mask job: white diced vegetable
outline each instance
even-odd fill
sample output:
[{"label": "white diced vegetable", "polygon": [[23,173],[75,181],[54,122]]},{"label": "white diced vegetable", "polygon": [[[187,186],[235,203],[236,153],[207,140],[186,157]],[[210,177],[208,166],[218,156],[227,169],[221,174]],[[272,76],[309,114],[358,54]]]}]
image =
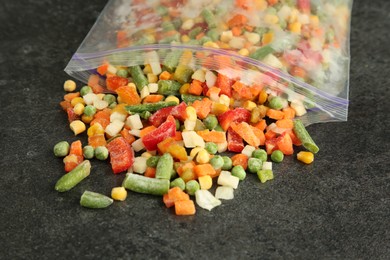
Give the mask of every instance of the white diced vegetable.
[{"label": "white diced vegetable", "polygon": [[108,107],[108,102],[104,100],[102,100],[98,98],[97,98],[93,101],[93,105],[97,110],[101,110],[107,107]]},{"label": "white diced vegetable", "polygon": [[300,101],[295,100],[291,102],[290,106],[295,110],[296,114],[296,116],[301,116],[307,113],[307,112],[302,102]]},{"label": "white diced vegetable", "polygon": [[132,167],[134,172],[137,173],[143,174],[146,170],[147,166],[146,164],[147,158],[145,157],[136,157],[135,156],[133,165]]},{"label": "white diced vegetable", "polygon": [[92,93],[87,93],[89,94],[85,94],[83,97],[84,103],[87,105],[92,105],[94,101],[97,97],[96,94]]},{"label": "white diced vegetable", "polygon": [[241,49],[245,46],[245,42],[246,42],[244,38],[238,37],[233,36],[231,40],[229,42],[229,46],[232,48],[237,49]]},{"label": "white diced vegetable", "polygon": [[149,95],[150,95],[150,92],[148,87],[144,87],[140,92],[140,96],[142,100],[143,99]]},{"label": "white diced vegetable", "polygon": [[210,88],[216,85],[215,84],[215,83],[217,79],[217,77],[213,72],[208,70],[209,71],[206,71],[205,77],[206,85]]},{"label": "white diced vegetable", "polygon": [[195,131],[183,131],[182,134],[184,144],[186,148],[193,148],[198,146],[203,148],[205,147],[205,143],[202,137],[198,135]]},{"label": "white diced vegetable", "polygon": [[245,31],[244,35],[250,43],[255,44],[257,44],[260,40],[260,35],[256,33],[246,32]]},{"label": "white diced vegetable", "polygon": [[272,162],[265,161],[267,162],[263,162],[262,166],[262,170],[272,170]]},{"label": "white diced vegetable", "polygon": [[226,186],[218,186],[215,193],[215,197],[218,199],[230,200],[234,198],[234,189],[232,187]]},{"label": "white diced vegetable", "polygon": [[113,66],[110,64],[107,68],[107,72],[109,72],[111,74],[116,74],[117,73],[117,69]]},{"label": "white diced vegetable", "polygon": [[218,153],[222,153],[226,151],[227,151],[228,145],[227,141],[225,141],[221,143],[217,143],[216,142],[217,146]]},{"label": "white diced vegetable", "polygon": [[219,99],[219,103],[223,104],[229,107],[230,105],[230,99],[227,95],[223,94],[221,95],[220,95]]},{"label": "white diced vegetable", "polygon": [[254,151],[257,149],[254,146],[246,145],[242,151],[241,152],[241,153],[246,155],[246,156],[250,158],[251,157],[252,157],[253,150]]},{"label": "white diced vegetable", "polygon": [[133,136],[140,137],[140,134],[141,130],[139,129],[132,129],[128,131],[130,132],[129,133],[133,135]]},{"label": "white diced vegetable", "polygon": [[142,129],[143,127],[142,121],[141,120],[139,114],[135,114],[130,116],[129,116],[126,121],[126,125],[130,127],[132,129]]},{"label": "white diced vegetable", "polygon": [[110,122],[114,122],[112,121],[118,120],[124,122],[126,119],[126,115],[123,114],[118,112],[113,112],[110,116]]},{"label": "white diced vegetable", "polygon": [[196,125],[196,121],[192,121],[188,119],[187,118],[184,122],[184,128],[189,131],[190,131],[194,130]]},{"label": "white diced vegetable", "polygon": [[158,92],[158,84],[156,83],[149,83],[148,85],[148,89],[150,93],[154,93]]},{"label": "white diced vegetable", "polygon": [[131,144],[131,145],[135,152],[138,152],[144,149],[145,149],[145,147],[143,143],[141,138],[138,139]]},{"label": "white diced vegetable", "polygon": [[196,204],[202,208],[209,210],[209,211],[215,207],[221,205],[221,201],[213,196],[208,190],[197,190],[195,193]]},{"label": "white diced vegetable", "polygon": [[193,73],[192,78],[193,79],[203,82],[205,82],[205,74],[204,70],[200,69],[197,70]]},{"label": "white diced vegetable", "polygon": [[156,51],[151,51],[146,54],[146,58],[147,62],[150,66],[153,74],[155,75],[159,75],[162,71],[161,69],[159,57]]},{"label": "white diced vegetable", "polygon": [[220,175],[219,175],[217,183],[220,185],[224,186],[228,186],[234,188],[235,190],[238,186],[239,182],[239,178],[232,175],[231,174],[229,171],[221,171]]},{"label": "white diced vegetable", "polygon": [[227,43],[228,42],[233,38],[233,34],[231,30],[227,30],[229,31],[223,31],[221,34],[220,40],[223,42]]},{"label": "white diced vegetable", "polygon": [[110,136],[114,136],[118,134],[122,129],[124,125],[124,122],[117,120],[116,120],[112,122],[106,127],[105,132]]},{"label": "white diced vegetable", "polygon": [[263,60],[264,63],[275,68],[281,69],[283,66],[283,65],[279,59],[275,56],[272,54],[268,54]]}]

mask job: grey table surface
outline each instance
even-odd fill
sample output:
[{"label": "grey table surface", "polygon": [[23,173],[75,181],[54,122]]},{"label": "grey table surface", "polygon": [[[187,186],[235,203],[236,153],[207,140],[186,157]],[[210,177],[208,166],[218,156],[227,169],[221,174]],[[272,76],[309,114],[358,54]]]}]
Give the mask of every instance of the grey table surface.
[{"label": "grey table surface", "polygon": [[131,259],[182,258],[273,259],[278,258],[319,259],[388,259],[390,255],[390,126],[389,122],[390,96],[390,57],[389,53],[390,33],[390,1],[382,0],[364,1],[354,0],[351,35],[350,101],[348,122],[316,124],[308,128],[321,149],[313,165],[304,166],[291,157],[275,167],[275,180],[262,185],[252,174],[243,182],[235,193],[235,199],[227,202],[210,212],[200,209],[194,217],[177,217],[155,197],[130,193],[126,202],[112,204],[107,210],[89,210],[79,206],[79,196],[86,189],[109,194],[112,187],[120,185],[124,175],[112,175],[107,163],[93,161],[93,172],[88,179],[68,193],[58,194],[53,188],[56,181],[63,173],[63,162],[52,155],[52,146],[61,139],[75,140],[67,127],[66,117],[58,105],[63,95],[62,84],[68,77],[62,70],[95,21],[107,1],[37,1],[27,0],[15,1],[5,0],[0,4],[0,122],[0,259],[55,259],[84,258]]}]

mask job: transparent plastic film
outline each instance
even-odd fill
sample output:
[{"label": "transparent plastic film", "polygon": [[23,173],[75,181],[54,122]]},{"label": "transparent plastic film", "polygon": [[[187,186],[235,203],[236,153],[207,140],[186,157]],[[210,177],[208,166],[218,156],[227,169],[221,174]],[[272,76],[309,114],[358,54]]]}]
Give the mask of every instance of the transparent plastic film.
[{"label": "transparent plastic film", "polygon": [[[106,79],[109,74],[115,74],[118,69],[128,69],[134,66],[149,67],[149,73],[157,76],[165,70],[175,75],[178,69],[190,72],[188,77],[178,82],[181,84],[190,83],[196,73],[205,75],[204,85],[209,88],[216,85],[217,75],[221,74],[230,79],[233,85],[230,96],[235,101],[231,106],[240,106],[242,99],[257,99],[255,89],[265,89],[270,96],[280,96],[297,108],[298,115],[306,125],[319,122],[338,121],[346,121],[348,112],[349,64],[349,40],[351,0],[264,0],[206,1],[202,0],[172,1],[140,0],[136,1],[122,0],[110,0],[93,27],[65,69],[68,74],[86,83],[90,83],[93,76],[94,82],[106,90]],[[105,69],[104,73],[99,70],[103,65]],[[128,79],[133,80],[130,73]]]}]

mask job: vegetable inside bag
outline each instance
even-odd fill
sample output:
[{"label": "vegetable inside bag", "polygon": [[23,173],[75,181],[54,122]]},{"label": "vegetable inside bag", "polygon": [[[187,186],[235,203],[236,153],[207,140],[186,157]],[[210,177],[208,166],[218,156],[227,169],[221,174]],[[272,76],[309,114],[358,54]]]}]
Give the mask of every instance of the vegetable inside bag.
[{"label": "vegetable inside bag", "polygon": [[[201,81],[203,87],[210,88],[214,86],[221,88],[219,95],[225,94],[232,99],[231,106],[240,107],[244,101],[260,99],[256,90],[265,89],[269,96],[277,96],[288,102],[305,125],[319,122],[347,121],[349,77],[349,42],[350,20],[352,0],[179,0],[110,0],[93,27],[68,64],[65,70],[68,74],[94,87],[95,92],[110,91],[106,85],[106,77],[117,73],[121,68],[139,65],[146,66],[151,70],[149,74],[159,77],[163,70],[171,72],[176,83],[182,85],[194,79]],[[133,74],[121,75],[128,78],[129,82],[137,80]],[[147,79],[142,84],[148,84]],[[137,87],[140,92],[142,87]]]}]

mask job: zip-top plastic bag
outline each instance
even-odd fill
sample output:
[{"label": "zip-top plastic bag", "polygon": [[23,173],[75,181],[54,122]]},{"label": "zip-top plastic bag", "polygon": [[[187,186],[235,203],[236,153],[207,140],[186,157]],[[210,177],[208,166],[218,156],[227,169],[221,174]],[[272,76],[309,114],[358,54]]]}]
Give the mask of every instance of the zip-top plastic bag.
[{"label": "zip-top plastic bag", "polygon": [[[147,67],[151,78],[160,75],[163,69],[171,72],[180,84],[188,83],[193,79],[200,80],[208,88],[218,85],[217,75],[223,75],[228,82],[228,90],[223,85],[219,95],[226,95],[232,99],[231,106],[242,106],[244,101],[257,99],[256,91],[247,91],[253,89],[265,89],[270,96],[279,96],[290,104],[305,125],[319,122],[338,121],[346,121],[348,109],[349,67],[349,37],[352,0],[179,0],[110,0],[93,27],[64,70],[69,74],[81,81],[100,87],[95,91],[110,91],[106,86],[106,76],[115,74],[121,69],[140,65],[143,70]],[[148,84],[149,76],[138,86],[139,91]],[[134,75],[125,73],[124,77],[134,82]],[[238,87],[231,86],[238,81]]]}]

